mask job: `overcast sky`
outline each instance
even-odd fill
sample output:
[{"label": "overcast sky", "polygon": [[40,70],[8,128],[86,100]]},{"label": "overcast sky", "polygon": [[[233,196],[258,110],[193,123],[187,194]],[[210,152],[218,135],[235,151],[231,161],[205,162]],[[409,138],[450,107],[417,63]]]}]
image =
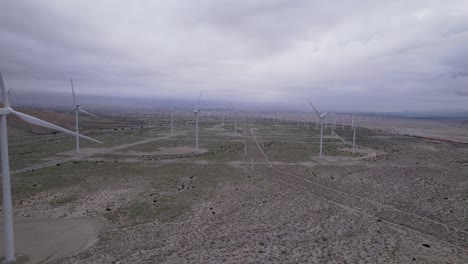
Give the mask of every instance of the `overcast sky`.
[{"label": "overcast sky", "polygon": [[351,109],[355,103],[362,109],[385,111],[397,107],[403,110],[468,109],[468,0],[434,1],[326,1],[284,0],[248,1],[206,0],[90,1],[80,0],[34,1],[2,0],[0,4],[0,69],[3,73],[7,86],[23,91],[70,91],[69,78],[73,77],[77,92],[84,94],[105,94],[162,98],[197,98],[200,88],[205,91],[205,100],[224,99],[307,106],[305,100],[310,99],[323,108],[336,108]]}]

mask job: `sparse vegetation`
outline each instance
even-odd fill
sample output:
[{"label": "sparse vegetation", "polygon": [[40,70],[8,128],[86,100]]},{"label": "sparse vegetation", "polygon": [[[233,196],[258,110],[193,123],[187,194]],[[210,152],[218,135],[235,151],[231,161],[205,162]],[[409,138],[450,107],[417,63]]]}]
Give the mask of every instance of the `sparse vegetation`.
[{"label": "sparse vegetation", "polygon": [[[187,259],[193,259],[202,252],[218,252],[205,261],[220,262],[234,250],[241,250],[234,255],[243,263],[249,259],[258,262],[290,262],[290,252],[298,250],[297,262],[309,262],[311,258],[324,259],[346,255],[351,262],[404,262],[414,255],[423,262],[429,258],[420,254],[421,249],[430,250],[431,258],[456,263],[463,259],[466,225],[464,208],[468,197],[462,187],[467,163],[461,157],[466,150],[454,144],[428,142],[423,139],[360,128],[357,151],[353,154],[350,148],[351,131],[338,129],[333,137],[327,129],[324,144],[324,160],[318,160],[318,133],[313,126],[309,130],[289,125],[272,126],[268,123],[248,124],[247,139],[239,126],[239,136],[234,136],[229,126],[213,129],[218,123],[201,123],[200,147],[207,151],[195,153],[191,126],[177,127],[175,135],[169,135],[167,127],[149,126],[95,132],[94,137],[105,142],[103,146],[83,142],[83,155],[73,159],[74,140],[60,135],[39,138],[10,145],[12,165],[15,169],[51,161],[56,163],[12,175],[15,215],[31,218],[42,216],[65,218],[85,217],[102,219],[103,225],[94,245],[75,255],[57,259],[53,263],[102,262],[109,259],[128,262],[150,260],[183,262]],[[437,150],[429,153],[419,148],[426,145]],[[459,232],[444,230],[446,226],[457,228]],[[448,253],[441,247],[447,247],[459,255]],[[146,253],[132,255],[139,250]],[[429,244],[426,238],[435,238]]]}]

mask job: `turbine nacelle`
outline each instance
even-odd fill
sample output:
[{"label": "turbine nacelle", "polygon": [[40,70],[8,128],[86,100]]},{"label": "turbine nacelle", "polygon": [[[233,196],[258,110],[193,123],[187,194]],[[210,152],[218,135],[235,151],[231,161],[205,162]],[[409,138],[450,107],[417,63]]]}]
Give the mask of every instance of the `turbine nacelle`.
[{"label": "turbine nacelle", "polygon": [[199,109],[200,101],[202,94],[203,90],[201,90],[199,96],[197,104],[194,110],[194,113],[197,114],[200,112],[200,107]]},{"label": "turbine nacelle", "polygon": [[97,116],[88,112],[81,108],[79,104],[77,102],[74,90],[73,82],[70,78],[72,91],[73,97],[73,102],[75,106],[74,106],[73,110],[77,111],[75,112],[80,112],[89,115],[93,117],[98,118]]}]

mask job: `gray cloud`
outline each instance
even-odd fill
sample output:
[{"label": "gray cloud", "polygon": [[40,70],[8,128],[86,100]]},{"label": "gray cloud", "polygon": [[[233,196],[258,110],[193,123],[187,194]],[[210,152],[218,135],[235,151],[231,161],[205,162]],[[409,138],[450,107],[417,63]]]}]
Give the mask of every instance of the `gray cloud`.
[{"label": "gray cloud", "polygon": [[468,41],[468,2],[461,0],[448,3],[443,1],[290,1],[282,0],[248,1],[211,0],[189,1],[60,1],[56,0],[28,1],[2,0],[0,12],[0,67],[8,85],[22,90],[69,91],[68,80],[73,76],[81,93],[150,96],[162,98],[194,98],[200,89],[205,89],[207,98],[213,100],[218,98],[267,102],[279,102],[293,105],[302,104],[305,98],[311,98],[330,108],[351,107],[340,102],[351,102],[373,110],[380,110],[375,100],[395,102],[383,110],[388,110],[393,106],[409,109],[434,109],[434,98],[439,98],[440,104],[435,108],[468,108],[461,98],[468,96],[468,53],[465,46]]}]

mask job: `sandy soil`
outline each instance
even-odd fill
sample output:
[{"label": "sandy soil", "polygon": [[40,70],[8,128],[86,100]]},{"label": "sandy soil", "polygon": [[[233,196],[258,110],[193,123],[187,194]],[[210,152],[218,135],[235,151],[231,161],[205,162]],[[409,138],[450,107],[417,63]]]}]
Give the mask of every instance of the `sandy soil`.
[{"label": "sandy soil", "polygon": [[[101,222],[95,219],[85,218],[55,219],[49,218],[35,218],[14,217],[15,244],[17,256],[17,263],[44,263],[70,255],[92,245],[94,239],[101,227]],[[0,240],[0,255],[4,255],[4,239]],[[3,239],[3,220],[0,224],[0,235]]]},{"label": "sandy soil", "polygon": [[447,140],[451,140],[466,143],[468,143],[468,125],[464,125],[460,123],[454,123],[449,121],[429,120],[406,119],[398,118],[387,118],[383,119],[359,120],[358,125],[359,126],[375,129],[379,129],[395,133],[412,135],[416,136],[436,138]]},{"label": "sandy soil", "polygon": [[160,150],[156,151],[149,152],[135,151],[130,151],[122,153],[118,152],[113,152],[113,154],[132,155],[138,156],[139,155],[179,155],[195,153],[205,153],[209,151],[207,149],[199,148],[198,151],[194,147],[184,146],[179,146],[177,147],[172,147],[160,148]]},{"label": "sandy soil", "polygon": [[206,128],[204,129],[205,131],[214,132],[222,132],[226,131],[225,127],[224,129],[222,125],[216,125],[210,128]]},{"label": "sandy soil", "polygon": [[[43,215],[63,221],[74,230],[76,217],[85,216],[94,219],[106,218],[95,241],[92,234],[77,247],[64,249],[48,244],[56,253],[46,251],[38,260],[53,256],[48,261],[55,263],[299,263],[468,263],[468,225],[466,221],[468,192],[468,183],[465,178],[468,151],[464,145],[441,142],[377,132],[359,140],[357,150],[362,156],[330,156],[321,160],[314,158],[317,153],[309,153],[291,162],[276,161],[260,139],[265,135],[250,127],[245,148],[232,150],[232,154],[223,152],[223,159],[217,159],[216,154],[189,155],[169,160],[146,160],[136,154],[127,164],[125,158],[101,159],[98,154],[116,154],[118,150],[137,144],[145,144],[147,140],[106,149],[85,151],[80,163],[65,164],[56,169],[68,169],[68,177],[80,179],[70,187],[50,190],[37,193],[16,202],[14,213],[20,215]],[[162,148],[154,153],[163,155],[192,153],[193,147]],[[343,133],[347,140],[337,135],[326,138],[341,139],[342,151],[350,152],[349,134]],[[23,251],[19,245],[19,253],[28,252],[22,259],[33,258],[35,244]],[[318,144],[316,140],[304,143],[308,134],[304,132],[304,137],[296,140],[302,144]],[[39,220],[33,220],[35,232],[43,232]],[[288,143],[287,135],[275,134],[280,142]],[[18,240],[31,240],[31,231]],[[220,138],[220,144],[226,147],[231,143]],[[171,215],[179,205],[184,205],[176,215]],[[115,168],[110,175],[106,171]]]},{"label": "sandy soil", "polygon": [[82,159],[98,154],[112,153],[118,150],[128,148],[130,147],[148,143],[154,141],[161,140],[184,134],[183,132],[180,132],[172,134],[166,134],[161,137],[147,139],[127,144],[124,144],[112,147],[94,148],[80,148],[80,154],[76,154],[75,150],[71,150],[59,153],[55,156],[49,157],[43,160],[46,162],[16,170],[10,172],[12,175],[42,168],[54,166],[58,163],[64,163],[70,161]]}]

